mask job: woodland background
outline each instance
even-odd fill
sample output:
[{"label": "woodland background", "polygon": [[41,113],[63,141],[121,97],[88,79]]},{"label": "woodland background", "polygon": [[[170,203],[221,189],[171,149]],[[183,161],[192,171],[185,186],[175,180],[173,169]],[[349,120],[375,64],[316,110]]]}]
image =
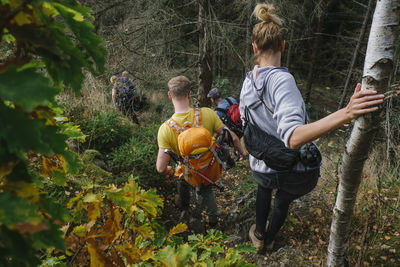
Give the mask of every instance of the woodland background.
[{"label": "woodland background", "polygon": [[[56,116],[66,118],[62,122],[77,125],[84,136],[77,135],[68,141],[69,148],[78,154],[83,166],[75,175],[68,175],[65,183],[46,180],[40,188],[60,205],[66,206],[71,218],[62,226],[66,247],[58,246],[58,250],[39,245],[39,257],[43,266],[122,265],[128,264],[177,266],[188,260],[209,265],[222,257],[230,265],[245,266],[244,260],[259,266],[323,266],[326,259],[332,210],[337,192],[342,154],[351,129],[352,122],[316,141],[324,156],[320,182],[313,192],[293,204],[286,223],[279,236],[274,251],[266,255],[253,254],[248,242],[247,231],[255,219],[255,199],[256,185],[251,176],[247,161],[238,163],[236,168],[225,172],[224,178],[227,193],[217,193],[218,204],[222,212],[218,232],[207,232],[202,223],[204,216],[192,201],[191,211],[185,214],[174,205],[175,181],[156,174],[155,165],[157,148],[156,137],[159,125],[173,114],[173,108],[166,96],[168,79],[177,75],[187,75],[193,82],[193,104],[204,103],[204,90],[198,96],[199,74],[203,62],[211,69],[204,79],[205,88],[219,87],[224,95],[238,98],[245,73],[253,67],[250,37],[251,30],[257,21],[250,15],[257,1],[250,0],[193,0],[174,1],[170,0],[113,0],[109,1],[81,1],[92,10],[94,32],[105,40],[104,47],[108,52],[105,63],[105,71],[98,76],[86,71],[82,90],[77,94],[66,85],[57,96]],[[361,78],[374,1],[307,0],[293,1],[273,1],[287,28],[286,49],[281,63],[291,71],[305,100],[311,120],[316,120],[338,109],[344,94],[344,105]],[[348,253],[349,265],[366,266],[398,266],[400,262],[400,151],[399,100],[394,98],[383,105],[386,114],[379,124],[379,132],[366,165],[352,222]],[[111,86],[108,80],[114,71],[128,71],[134,80],[141,99],[146,105],[138,114],[140,125],[134,124],[115,110],[111,103]],[[397,45],[391,89],[399,89],[400,44]],[[15,53],[15,47],[3,40],[0,45],[2,63]],[[43,158],[36,154],[28,157],[30,170],[39,172],[43,167]],[[136,209],[130,210],[127,200],[117,194],[129,191],[137,192]],[[106,246],[94,238],[101,237]],[[365,21],[365,34],[360,34]],[[349,93],[342,94],[346,86]],[[368,16],[368,6],[372,7]]]}]

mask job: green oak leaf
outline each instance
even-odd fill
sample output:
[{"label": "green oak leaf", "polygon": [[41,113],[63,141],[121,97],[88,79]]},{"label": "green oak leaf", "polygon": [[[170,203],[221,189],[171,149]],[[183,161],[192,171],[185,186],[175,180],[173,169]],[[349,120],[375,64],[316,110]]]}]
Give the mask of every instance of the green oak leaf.
[{"label": "green oak leaf", "polygon": [[34,119],[30,119],[23,112],[6,106],[0,102],[0,126],[0,138],[4,138],[7,142],[8,149],[10,153],[17,153],[21,150],[27,151],[31,150],[46,155],[61,154],[65,151],[67,136],[58,133],[58,127],[46,125],[44,120]]},{"label": "green oak leaf", "polygon": [[49,80],[40,73],[38,73],[34,68],[30,68],[18,71],[16,67],[10,67],[6,72],[0,75],[0,99],[9,100],[21,107],[25,112],[31,112],[35,106],[44,106],[53,101],[55,96],[58,92],[58,90],[50,85]]},{"label": "green oak leaf", "polygon": [[5,205],[0,205],[0,224],[4,224],[8,227],[14,226],[14,225],[28,222],[32,224],[41,222],[43,218],[39,215],[37,206],[33,204],[28,202],[27,199],[18,197],[10,194],[10,193],[6,191],[0,193],[0,203],[3,203]]}]

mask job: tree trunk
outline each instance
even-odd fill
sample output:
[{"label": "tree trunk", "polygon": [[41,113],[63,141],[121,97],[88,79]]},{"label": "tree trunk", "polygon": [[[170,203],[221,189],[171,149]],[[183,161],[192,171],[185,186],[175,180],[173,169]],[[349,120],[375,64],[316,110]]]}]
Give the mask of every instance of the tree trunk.
[{"label": "tree trunk", "polygon": [[[319,52],[321,45],[320,45],[322,37],[321,33],[322,33],[324,26],[326,17],[327,17],[331,8],[335,6],[339,1],[337,0],[328,0],[330,1],[326,1],[326,5],[321,12],[323,12],[318,16],[317,20],[316,33],[318,34],[313,44],[312,53],[309,67],[308,74],[305,91],[305,102],[306,104],[310,103],[311,98],[312,86],[314,78],[314,73],[317,62],[318,62]],[[325,1],[320,1],[323,2]]]},{"label": "tree trunk", "polygon": [[[355,123],[343,157],[342,172],[335,206],[333,210],[333,217],[331,228],[330,240],[328,250],[327,266],[344,266],[347,264],[346,259],[346,252],[348,245],[350,226],[350,221],[354,206],[359,185],[361,181],[363,167],[373,142],[372,142],[379,124],[381,112],[375,112],[358,118]],[[383,93],[387,89],[389,78],[393,68],[393,55],[397,37],[396,32],[400,19],[400,0],[381,0],[377,2],[370,33],[364,67],[364,71],[362,83],[362,90],[369,89],[375,90],[379,93]]]},{"label": "tree trunk", "polygon": [[252,49],[251,44],[252,27],[251,24],[252,14],[254,6],[254,0],[248,0],[247,5],[247,11],[246,30],[246,39],[245,68],[244,73],[245,73],[250,70],[252,65],[251,58]]},{"label": "tree trunk", "polygon": [[199,0],[199,14],[198,18],[199,40],[199,65],[198,82],[199,82],[197,95],[198,99],[198,103],[200,107],[209,106],[210,104],[207,98],[207,95],[211,88],[212,84],[212,72],[209,57],[208,31],[207,29],[206,20],[208,16],[208,0]]},{"label": "tree trunk", "polygon": [[320,34],[322,30],[323,19],[322,16],[317,20],[317,26],[316,31],[317,35],[315,40],[314,40],[311,58],[309,67],[308,72],[306,87],[305,92],[306,90],[305,97],[305,102],[306,104],[310,103],[311,93],[314,74],[314,68],[317,62],[320,45],[321,36]]},{"label": "tree trunk", "polygon": [[291,21],[290,26],[290,36],[287,45],[288,47],[286,57],[286,68],[290,69],[290,60],[292,52],[293,42],[292,42],[294,34],[294,28],[295,24],[294,22],[296,21]]},{"label": "tree trunk", "polygon": [[344,104],[346,99],[347,91],[352,74],[352,73],[357,57],[361,44],[361,43],[364,38],[370,15],[372,11],[375,1],[371,0],[369,0],[367,10],[366,12],[358,39],[349,68],[347,76],[343,90],[338,109],[344,108]]}]

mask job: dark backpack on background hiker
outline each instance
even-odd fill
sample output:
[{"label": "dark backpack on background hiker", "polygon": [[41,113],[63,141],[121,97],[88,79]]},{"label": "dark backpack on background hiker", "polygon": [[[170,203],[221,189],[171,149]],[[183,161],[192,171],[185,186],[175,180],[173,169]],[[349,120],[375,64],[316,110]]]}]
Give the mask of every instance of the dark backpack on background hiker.
[{"label": "dark backpack on background hiker", "polygon": [[135,88],[133,88],[129,87],[124,84],[121,86],[117,87],[117,98],[119,98],[123,104],[123,102],[125,102],[129,101],[135,94]]},{"label": "dark backpack on background hiker", "polygon": [[223,123],[231,130],[240,138],[243,136],[242,122],[240,112],[239,106],[238,104],[234,104],[229,98],[224,99],[229,103],[229,107],[228,109],[216,108],[215,111],[219,111],[225,114],[225,119],[223,119]]},{"label": "dark backpack on background hiker", "polygon": [[[257,125],[252,117],[250,108],[246,105],[245,109],[244,124],[244,142],[247,150],[252,156],[259,160],[263,160],[266,165],[271,168],[278,171],[292,171],[296,164],[300,161],[306,167],[319,167],[322,159],[320,151],[313,142],[308,143],[297,149],[293,149],[287,148],[281,140],[263,130]],[[255,90],[254,91],[259,99],[267,110],[273,114],[273,111],[264,103],[262,96],[257,94]]]}]

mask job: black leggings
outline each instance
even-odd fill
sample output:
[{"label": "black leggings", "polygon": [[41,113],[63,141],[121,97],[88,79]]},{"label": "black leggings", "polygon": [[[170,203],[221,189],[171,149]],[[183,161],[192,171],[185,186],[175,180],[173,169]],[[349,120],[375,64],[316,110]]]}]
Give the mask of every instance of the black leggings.
[{"label": "black leggings", "polygon": [[[278,190],[275,196],[274,205],[271,218],[269,222],[268,230],[266,234],[267,240],[266,241],[268,244],[268,240],[272,241],[277,233],[284,223],[288,212],[289,206],[294,200],[303,195],[294,195],[284,191]],[[256,202],[256,232],[260,234],[264,234],[266,230],[265,228],[267,220],[270,210],[272,195],[272,189],[263,187],[258,184],[258,188]]]},{"label": "black leggings", "polygon": [[[257,173],[253,171],[253,176],[258,183],[258,188],[256,200],[256,228],[257,236],[261,236],[266,239],[265,242],[268,243],[273,240],[276,234],[285,222],[290,204],[296,199],[310,192],[317,184],[319,176],[319,169],[315,169],[304,173],[292,173],[288,172],[284,173],[268,174]],[[275,187],[277,190],[274,202],[274,206],[268,228],[267,230],[265,229],[268,216],[271,208],[272,192]]]}]

